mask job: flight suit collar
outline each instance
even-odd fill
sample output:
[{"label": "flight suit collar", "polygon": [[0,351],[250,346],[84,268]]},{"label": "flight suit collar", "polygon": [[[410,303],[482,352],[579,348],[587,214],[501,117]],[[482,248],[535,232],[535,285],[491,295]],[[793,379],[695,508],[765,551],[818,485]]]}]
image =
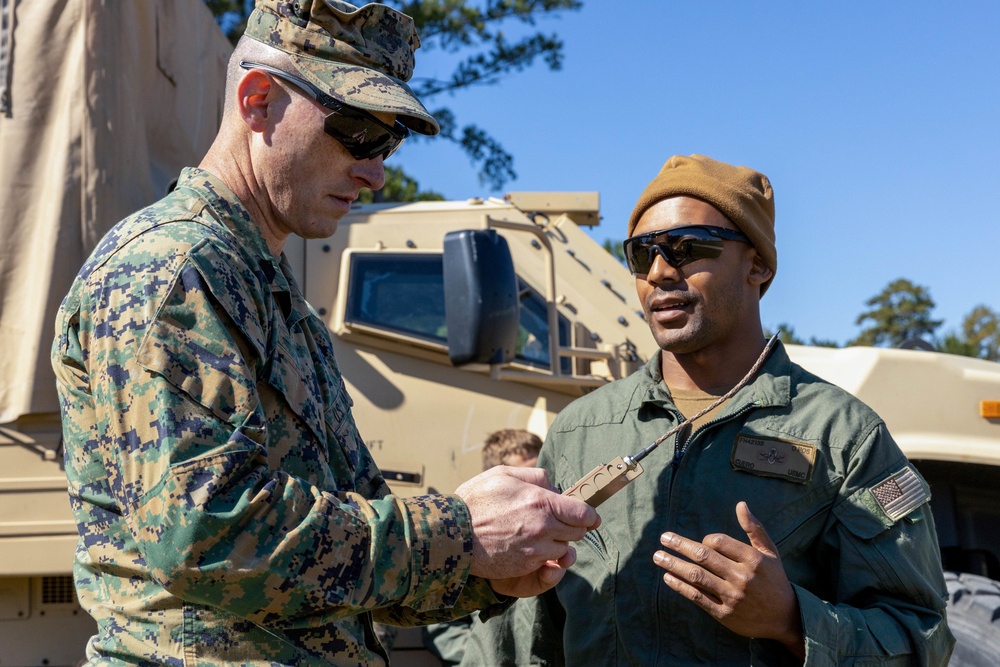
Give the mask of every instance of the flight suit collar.
[{"label": "flight suit collar", "polygon": [[[748,405],[755,408],[788,406],[791,401],[791,377],[792,363],[782,343],[777,341],[768,358],[754,378],[733,397],[723,409],[719,416],[724,418],[728,414],[743,410]],[[672,399],[668,388],[663,379],[661,369],[661,351],[658,350],[636,374],[638,385],[633,393],[630,408],[638,408],[647,403],[676,411],[676,407]]]}]

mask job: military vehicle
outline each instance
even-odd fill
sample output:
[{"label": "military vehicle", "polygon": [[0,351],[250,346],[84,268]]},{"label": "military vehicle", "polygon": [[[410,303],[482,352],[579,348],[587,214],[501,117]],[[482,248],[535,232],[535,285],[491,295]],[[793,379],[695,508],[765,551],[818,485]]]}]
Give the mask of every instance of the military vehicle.
[{"label": "military vehicle", "polygon": [[[95,624],[77,603],[70,573],[77,532],[66,499],[58,409],[48,357],[54,313],[77,268],[109,225],[160,196],[182,165],[197,162],[217,127],[227,46],[200,0],[163,0],[105,5],[70,0],[58,3],[14,3],[16,49],[0,52],[0,79],[8,114],[0,119],[0,231],[9,247],[0,257],[0,599],[0,667],[73,665],[81,659]],[[596,193],[513,193],[504,199],[356,206],[332,239],[289,242],[286,251],[307,298],[329,325],[352,397],[358,426],[396,493],[449,492],[481,468],[480,447],[488,432],[514,426],[543,435],[554,417],[573,398],[636,370],[655,350],[626,270],[587,234],[600,220]],[[792,359],[864,399],[884,417],[897,440],[932,485],[933,507],[948,575],[951,625],[961,640],[952,665],[1000,665],[1000,364],[923,351],[856,348],[837,350],[789,346]],[[396,638],[392,663],[408,667],[438,664],[421,646],[419,632],[404,631]],[[34,40],[71,44],[64,54],[48,48],[30,59],[16,56]]]}]

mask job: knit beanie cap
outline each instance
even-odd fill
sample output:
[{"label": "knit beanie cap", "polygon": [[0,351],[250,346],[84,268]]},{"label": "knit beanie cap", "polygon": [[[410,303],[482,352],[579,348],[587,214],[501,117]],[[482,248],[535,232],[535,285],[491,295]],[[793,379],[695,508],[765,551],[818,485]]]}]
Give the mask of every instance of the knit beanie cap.
[{"label": "knit beanie cap", "polygon": [[772,187],[766,176],[747,167],[730,165],[702,155],[672,156],[641,194],[628,222],[628,236],[632,236],[634,229],[644,212],[661,200],[675,196],[689,196],[709,203],[723,214],[749,238],[766,266],[772,270],[772,277],[761,286],[761,296],[767,290],[777,270],[777,254],[775,244],[775,213]]}]

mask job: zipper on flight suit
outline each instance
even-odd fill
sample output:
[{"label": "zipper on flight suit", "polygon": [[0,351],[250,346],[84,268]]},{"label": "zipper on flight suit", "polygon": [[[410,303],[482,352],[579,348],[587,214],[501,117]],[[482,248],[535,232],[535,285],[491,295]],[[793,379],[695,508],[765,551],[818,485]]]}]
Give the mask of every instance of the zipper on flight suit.
[{"label": "zipper on flight suit", "polygon": [[717,424],[732,420],[759,406],[758,402],[755,401],[742,405],[735,413],[716,418],[700,426],[692,432],[690,427],[681,430],[677,435],[675,439],[675,445],[674,456],[672,462],[672,467],[675,474],[677,471],[692,441],[699,435],[707,429]]}]

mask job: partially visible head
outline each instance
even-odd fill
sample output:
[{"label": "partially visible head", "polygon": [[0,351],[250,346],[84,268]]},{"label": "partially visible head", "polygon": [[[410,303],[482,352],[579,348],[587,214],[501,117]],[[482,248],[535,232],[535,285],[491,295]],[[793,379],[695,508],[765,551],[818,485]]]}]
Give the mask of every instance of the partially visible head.
[{"label": "partially visible head", "polygon": [[483,470],[487,470],[498,465],[508,465],[518,467],[534,467],[543,443],[538,436],[524,429],[502,429],[489,435],[482,450]]},{"label": "partially visible head", "polygon": [[409,131],[435,135],[439,126],[405,83],[413,73],[414,51],[420,45],[411,18],[382,4],[370,4],[360,8],[338,0],[259,0],[229,63],[225,111],[219,136],[202,165],[224,178],[251,211],[272,251],[279,251],[291,232],[308,239],[331,236],[362,188],[377,190],[384,184],[383,161]]},{"label": "partially visible head", "polygon": [[406,84],[413,74],[415,50],[421,46],[412,18],[383,4],[373,3],[358,7],[340,0],[259,0],[248,20],[244,36],[283,53],[290,72],[304,79],[341,103],[368,111],[395,115],[398,120],[413,132],[430,135],[438,134],[439,126]]},{"label": "partially visible head", "polygon": [[765,265],[771,269],[773,277],[761,286],[761,296],[770,285],[777,267],[777,254],[775,244],[775,212],[772,187],[766,176],[750,168],[730,165],[698,154],[689,156],[674,156],[668,159],[655,178],[646,186],[630,216],[628,224],[628,236],[632,236],[642,215],[659,201],[677,196],[685,196],[702,200],[715,208],[749,238]]}]

